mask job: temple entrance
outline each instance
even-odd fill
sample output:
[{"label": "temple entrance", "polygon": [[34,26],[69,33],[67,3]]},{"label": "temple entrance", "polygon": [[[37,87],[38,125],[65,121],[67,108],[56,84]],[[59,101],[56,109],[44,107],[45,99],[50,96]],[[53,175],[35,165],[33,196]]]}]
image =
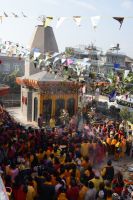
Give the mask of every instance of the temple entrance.
[{"label": "temple entrance", "polygon": [[44,121],[49,122],[50,118],[51,118],[52,106],[52,100],[50,99],[46,99],[48,100],[44,100],[43,103],[43,115]]},{"label": "temple entrance", "polygon": [[36,96],[34,99],[34,121],[38,122],[37,121],[38,115],[38,100]]},{"label": "temple entrance", "polygon": [[74,98],[70,98],[69,100],[68,98],[67,105],[67,109],[70,116],[73,116],[75,112],[75,99]]}]

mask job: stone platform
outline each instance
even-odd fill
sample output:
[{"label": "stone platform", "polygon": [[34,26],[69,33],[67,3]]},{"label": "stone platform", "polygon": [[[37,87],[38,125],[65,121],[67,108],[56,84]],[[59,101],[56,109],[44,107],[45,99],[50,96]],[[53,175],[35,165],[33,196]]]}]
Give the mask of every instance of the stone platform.
[{"label": "stone platform", "polygon": [[12,108],[7,108],[7,110],[12,117],[18,122],[22,125],[26,127],[30,127],[37,128],[38,127],[36,122],[30,122],[26,120],[23,116],[21,112],[21,107],[10,107]]}]

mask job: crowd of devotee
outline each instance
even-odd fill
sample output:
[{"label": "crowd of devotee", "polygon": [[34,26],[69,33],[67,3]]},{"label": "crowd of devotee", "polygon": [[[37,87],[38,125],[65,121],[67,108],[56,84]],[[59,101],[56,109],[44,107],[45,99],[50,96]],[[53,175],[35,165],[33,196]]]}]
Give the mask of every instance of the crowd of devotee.
[{"label": "crowd of devotee", "polygon": [[[76,118],[72,118],[67,126],[63,124],[57,128],[52,120],[51,120],[49,128],[31,128],[33,127],[26,128],[14,120],[5,109],[1,105],[0,110],[0,173],[4,183],[5,187],[12,189],[8,192],[10,200],[105,200],[128,199],[133,199],[133,191],[130,195],[128,189],[129,183],[125,181],[124,176],[120,171],[116,171],[112,161],[117,161],[126,157],[133,157],[133,144],[132,131],[130,126],[125,128],[124,122],[118,122],[109,120],[104,122],[101,124],[95,124],[85,123],[80,131],[78,128]],[[106,160],[105,167],[101,164]]]}]

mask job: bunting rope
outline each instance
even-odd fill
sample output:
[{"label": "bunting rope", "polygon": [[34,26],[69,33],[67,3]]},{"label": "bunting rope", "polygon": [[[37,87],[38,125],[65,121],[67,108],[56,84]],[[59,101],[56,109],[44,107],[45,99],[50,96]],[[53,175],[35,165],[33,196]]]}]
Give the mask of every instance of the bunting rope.
[{"label": "bunting rope", "polygon": [[13,42],[9,41],[2,41],[1,39],[0,44],[0,53],[2,53],[8,56],[16,56],[20,58],[18,59],[25,58],[30,54],[30,51],[23,46],[18,43]]},{"label": "bunting rope", "polygon": [[[45,27],[50,26],[51,22],[55,19],[57,20],[56,27],[57,28],[58,28],[63,24],[66,19],[72,19],[79,28],[81,25],[81,21],[84,19],[88,19],[90,18],[91,23],[94,30],[96,30],[98,26],[99,22],[102,18],[104,19],[111,18],[116,21],[116,19],[119,23],[120,24],[119,28],[120,30],[125,19],[132,19],[133,17],[133,16],[113,16],[115,17],[107,16],[89,16],[91,17],[83,16],[77,16],[67,17],[63,16],[61,17],[57,17],[41,15],[41,16],[37,17],[39,18],[35,18],[33,19],[40,20],[44,26]],[[13,12],[9,13],[8,13],[4,11],[2,16],[1,14],[0,17],[0,21],[1,23],[6,19],[11,17],[19,19],[17,18],[23,18],[27,19],[28,18],[32,18],[30,17],[22,11],[20,14],[17,14]]]},{"label": "bunting rope", "polygon": [[[79,27],[81,26],[81,23],[83,18],[86,19],[90,18],[90,21],[94,30],[96,30],[101,19],[102,18],[111,18],[116,21],[119,22],[119,31],[121,28],[125,18],[130,19],[132,19],[133,17],[133,16],[119,17],[101,16],[95,16],[89,17],[81,16],[63,17],[55,17],[42,15],[37,18],[36,19],[42,22],[43,26],[45,27],[50,26],[52,21],[55,19],[57,19],[56,27],[57,29],[61,26],[64,21],[68,19],[72,19],[75,24]],[[17,44],[13,42],[9,41],[6,41],[2,42],[1,40],[0,45],[0,51],[1,53],[5,53],[6,55],[10,56],[14,55],[20,57],[27,57],[29,54],[30,56],[30,51],[17,43]],[[19,15],[13,12],[11,12],[11,15],[8,13],[4,11],[3,13],[4,14],[0,16],[0,20],[2,24],[4,18],[10,18],[11,16],[14,18],[18,18],[22,17],[27,19],[30,16],[26,15],[22,10],[21,15],[19,13]]]}]

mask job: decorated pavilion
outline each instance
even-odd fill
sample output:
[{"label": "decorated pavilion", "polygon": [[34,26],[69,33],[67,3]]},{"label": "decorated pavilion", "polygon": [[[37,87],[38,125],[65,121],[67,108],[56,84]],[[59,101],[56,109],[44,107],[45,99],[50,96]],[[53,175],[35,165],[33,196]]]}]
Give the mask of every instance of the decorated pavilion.
[{"label": "decorated pavilion", "polygon": [[[64,109],[68,111],[71,116],[76,113],[78,106],[78,95],[79,83],[75,81],[66,80],[63,76],[59,76],[59,75],[53,72],[46,70],[42,71],[41,69],[37,68],[28,60],[25,64],[25,76],[21,77],[17,77],[16,82],[21,85],[21,110],[24,117],[29,121],[36,121],[41,114],[46,122],[53,116],[58,118],[62,109]],[[44,54],[47,52],[58,52],[58,48],[53,31],[51,27],[37,26],[34,36],[31,43],[31,49],[36,48],[40,49],[41,53]]]},{"label": "decorated pavilion", "polygon": [[21,85],[22,87],[22,99],[21,106],[22,112],[26,117],[27,115],[27,120],[33,121],[37,121],[38,115],[42,114],[45,121],[49,121],[52,115],[53,116],[58,117],[60,114],[61,109],[64,109],[68,111],[70,115],[72,115],[77,111],[78,103],[78,83],[69,81],[65,81],[60,77],[45,71],[43,71],[36,74],[32,75],[27,78],[17,78],[17,83]]}]

